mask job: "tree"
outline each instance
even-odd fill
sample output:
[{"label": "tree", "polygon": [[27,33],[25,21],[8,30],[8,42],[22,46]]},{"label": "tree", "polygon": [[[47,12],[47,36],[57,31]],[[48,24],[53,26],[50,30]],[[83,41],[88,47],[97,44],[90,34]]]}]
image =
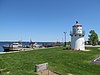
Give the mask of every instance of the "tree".
[{"label": "tree", "polygon": [[93,45],[97,45],[99,40],[98,37],[97,33],[93,30],[92,29],[89,33],[91,34],[87,36],[90,38],[88,38],[89,44]]}]

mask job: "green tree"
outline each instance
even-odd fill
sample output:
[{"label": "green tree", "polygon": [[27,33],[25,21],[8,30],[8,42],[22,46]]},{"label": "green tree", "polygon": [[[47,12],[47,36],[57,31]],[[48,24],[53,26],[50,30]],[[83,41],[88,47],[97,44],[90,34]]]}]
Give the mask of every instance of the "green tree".
[{"label": "green tree", "polygon": [[90,38],[88,38],[89,44],[93,45],[97,45],[99,40],[98,37],[97,33],[93,30],[92,29],[89,33],[91,34],[87,36]]}]

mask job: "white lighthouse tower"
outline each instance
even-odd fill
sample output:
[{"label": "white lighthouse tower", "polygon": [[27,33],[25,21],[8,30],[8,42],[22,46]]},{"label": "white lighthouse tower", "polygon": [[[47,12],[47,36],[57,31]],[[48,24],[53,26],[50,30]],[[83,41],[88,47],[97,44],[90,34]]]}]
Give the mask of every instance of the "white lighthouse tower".
[{"label": "white lighthouse tower", "polygon": [[85,50],[85,46],[84,44],[85,40],[84,42],[84,36],[85,34],[83,30],[82,29],[82,25],[77,23],[79,22],[77,20],[76,23],[72,28],[72,30],[70,34],[71,36],[71,49],[76,50]]}]

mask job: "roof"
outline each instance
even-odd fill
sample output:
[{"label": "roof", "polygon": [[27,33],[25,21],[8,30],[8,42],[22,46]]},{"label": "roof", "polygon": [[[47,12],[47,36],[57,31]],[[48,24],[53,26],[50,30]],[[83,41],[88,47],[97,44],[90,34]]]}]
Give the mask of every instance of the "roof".
[{"label": "roof", "polygon": [[76,24],[72,27],[82,27],[82,25],[80,24]]}]

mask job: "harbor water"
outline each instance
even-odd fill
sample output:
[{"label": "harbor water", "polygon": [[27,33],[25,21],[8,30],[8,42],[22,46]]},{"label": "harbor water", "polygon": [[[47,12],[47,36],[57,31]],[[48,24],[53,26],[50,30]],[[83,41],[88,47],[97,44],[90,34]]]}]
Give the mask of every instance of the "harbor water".
[{"label": "harbor water", "polygon": [[[15,42],[0,42],[0,52],[3,52],[4,50],[2,46],[9,46],[7,45],[11,44]],[[50,44],[54,44],[54,42],[37,42],[37,44],[47,45]],[[28,46],[30,42],[22,42],[22,45],[23,47]]]}]

